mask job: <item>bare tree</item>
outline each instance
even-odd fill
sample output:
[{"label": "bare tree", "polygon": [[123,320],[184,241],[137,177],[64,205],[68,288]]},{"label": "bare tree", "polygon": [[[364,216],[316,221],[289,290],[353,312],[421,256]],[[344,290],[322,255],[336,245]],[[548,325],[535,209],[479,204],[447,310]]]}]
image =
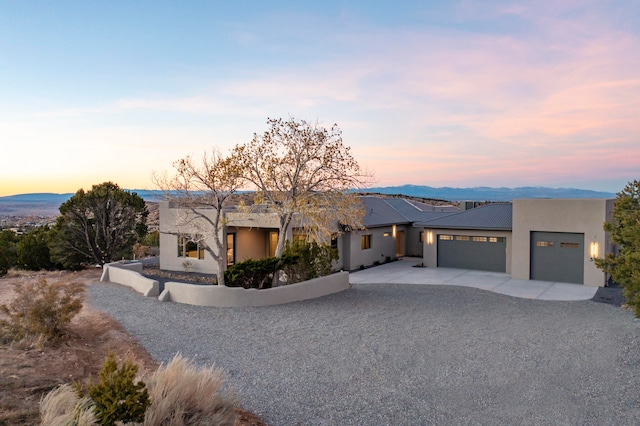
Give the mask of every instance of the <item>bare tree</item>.
[{"label": "bare tree", "polygon": [[221,156],[220,151],[214,150],[210,153],[204,154],[201,161],[196,161],[190,155],[173,163],[175,174],[171,176],[154,174],[153,180],[156,185],[163,190],[165,196],[176,209],[176,226],[174,230],[160,230],[161,232],[182,236],[187,236],[201,247],[216,261],[218,270],[217,279],[219,285],[225,285],[224,272],[227,260],[223,237],[224,227],[227,221],[225,211],[229,205],[231,196],[238,190],[242,181],[240,171],[234,161],[230,158]]},{"label": "bare tree", "polygon": [[372,175],[363,172],[347,147],[343,144],[341,131],[335,123],[330,129],[305,121],[292,118],[286,121],[282,119],[267,119],[270,128],[261,135],[254,134],[252,142],[234,147],[233,155],[246,180],[256,188],[256,204],[267,203],[270,211],[279,216],[279,235],[275,254],[278,258],[284,250],[287,233],[296,215],[301,218],[301,224],[309,233],[322,242],[338,231],[335,225],[339,223],[355,229],[361,228],[364,211],[362,204],[352,190],[364,187]]}]

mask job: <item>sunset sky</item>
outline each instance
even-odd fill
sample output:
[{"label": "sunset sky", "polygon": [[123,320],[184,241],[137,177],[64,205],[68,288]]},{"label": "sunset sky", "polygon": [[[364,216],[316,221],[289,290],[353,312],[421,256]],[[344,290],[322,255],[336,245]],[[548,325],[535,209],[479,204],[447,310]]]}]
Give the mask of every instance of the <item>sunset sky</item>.
[{"label": "sunset sky", "polygon": [[154,189],[151,173],[171,170],[172,162],[189,154],[198,156],[216,146],[223,153],[267,129],[266,118],[295,116],[330,126],[337,123],[360,165],[375,172],[376,186],[410,184],[436,186],[543,186],[618,191],[630,180],[640,179],[640,4],[639,0],[591,1],[277,1],[0,1],[0,196],[34,192],[70,192],[109,180],[129,189]]}]

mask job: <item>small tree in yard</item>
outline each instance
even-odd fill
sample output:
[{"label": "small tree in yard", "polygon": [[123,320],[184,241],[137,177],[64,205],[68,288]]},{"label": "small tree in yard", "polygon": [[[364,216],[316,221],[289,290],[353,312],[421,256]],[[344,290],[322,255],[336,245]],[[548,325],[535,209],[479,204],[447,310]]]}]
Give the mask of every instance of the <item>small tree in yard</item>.
[{"label": "small tree in yard", "polygon": [[611,221],[605,223],[604,228],[612,242],[620,247],[619,252],[607,254],[603,259],[595,259],[595,265],[610,275],[614,280],[621,285],[628,305],[634,307],[636,317],[640,318],[640,181],[635,180],[626,185],[624,189],[618,193],[614,205],[613,217]]},{"label": "small tree in yard", "polygon": [[57,220],[51,246],[53,260],[70,269],[78,269],[84,264],[96,264],[103,265],[129,255],[135,242],[146,234],[146,219],[148,212],[144,200],[136,194],[120,189],[118,185],[110,182],[95,185],[88,191],[80,190],[66,202],[60,206],[60,215]]},{"label": "small tree in yard", "polygon": [[161,233],[168,233],[180,236],[187,236],[205,250],[217,263],[218,271],[217,278],[219,286],[225,284],[224,272],[227,262],[222,232],[226,223],[225,209],[229,204],[231,197],[239,188],[242,181],[238,165],[229,158],[223,157],[215,150],[209,154],[205,154],[201,161],[196,161],[190,156],[177,161],[173,164],[175,171],[174,176],[161,175],[154,175],[154,181],[163,191],[172,204],[177,208],[176,231],[160,230]]},{"label": "small tree in yard", "polygon": [[25,339],[32,339],[41,343],[54,342],[65,335],[67,328],[73,317],[80,312],[82,305],[82,295],[85,287],[78,283],[59,283],[49,284],[43,279],[24,284],[14,284],[14,290],[17,296],[9,305],[1,305],[0,309],[9,319],[0,321],[0,336],[7,340],[19,341]]},{"label": "small tree in yard", "polygon": [[267,119],[270,128],[261,135],[255,134],[251,142],[235,147],[233,154],[243,173],[244,178],[257,189],[256,204],[266,203],[279,219],[279,234],[275,255],[280,258],[285,247],[286,235],[296,214],[303,218],[302,224],[313,238],[319,241],[326,241],[336,230],[336,224],[341,223],[355,229],[361,228],[364,210],[357,196],[350,191],[364,186],[371,176],[363,172],[347,147],[343,144],[341,131],[335,123],[330,129],[305,121],[291,118],[287,121],[280,119]]}]

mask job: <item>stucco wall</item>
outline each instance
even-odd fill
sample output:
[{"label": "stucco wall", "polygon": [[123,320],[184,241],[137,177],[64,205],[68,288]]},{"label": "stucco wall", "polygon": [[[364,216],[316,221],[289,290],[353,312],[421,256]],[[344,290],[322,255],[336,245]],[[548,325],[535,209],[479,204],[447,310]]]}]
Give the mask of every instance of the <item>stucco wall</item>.
[{"label": "stucco wall", "polygon": [[421,257],[423,254],[423,243],[420,242],[420,232],[422,232],[422,228],[407,226],[405,229],[405,236],[406,242],[405,255],[413,257]]},{"label": "stucco wall", "polygon": [[[160,234],[160,253],[159,260],[161,269],[176,271],[185,271],[184,262],[187,261],[192,265],[187,270],[194,272],[214,274],[218,273],[216,263],[205,250],[204,259],[200,259],[188,257],[178,257],[178,236],[170,233],[180,232],[185,233],[197,233],[196,230],[186,225],[178,227],[176,224],[179,220],[177,215],[178,209],[169,208],[169,202],[159,202]],[[203,210],[207,216],[212,218],[215,213],[214,209]],[[207,242],[210,247],[216,247],[212,237]]]},{"label": "stucco wall", "polygon": [[327,276],[318,278],[300,283],[263,290],[236,288],[221,286],[199,285],[169,282],[165,283],[165,289],[158,299],[162,301],[171,301],[193,305],[223,307],[252,307],[276,305],[315,298],[343,291],[349,288],[349,272],[340,272]]},{"label": "stucco wall", "polygon": [[[385,262],[386,258],[396,259],[396,241],[392,234],[392,226],[375,228],[364,231],[354,231],[344,235],[348,240],[348,244],[345,245],[349,252],[348,259],[350,263],[344,265],[345,269],[353,270],[358,269],[361,265],[368,266],[373,264],[377,261],[381,263]],[[361,236],[371,234],[371,249],[361,250]],[[386,232],[390,236],[383,236]],[[345,261],[348,256],[344,256]]]},{"label": "stucco wall", "polygon": [[613,206],[613,200],[609,199],[518,199],[513,201],[513,243],[512,250],[513,262],[512,277],[518,279],[530,279],[530,266],[531,253],[530,244],[531,232],[536,231],[549,232],[584,233],[584,284],[590,286],[605,286],[605,274],[597,268],[590,259],[591,243],[598,243],[599,258],[611,250],[602,225],[610,216]]},{"label": "stucco wall", "polygon": [[245,228],[229,228],[227,232],[236,234],[235,248],[236,252],[236,263],[242,262],[248,259],[260,259],[268,256],[269,252],[268,238],[270,231],[277,231],[277,229]]},{"label": "stucco wall", "polygon": [[[505,238],[506,246],[506,273],[511,273],[513,268],[512,263],[512,233],[509,231],[473,230],[447,229],[431,229],[427,228],[425,231],[425,242],[423,246],[423,261],[425,266],[430,267],[437,267],[437,249],[438,235],[460,235],[477,236],[500,237]],[[432,244],[427,244],[427,232],[432,232],[433,237]]]},{"label": "stucco wall", "polygon": [[147,278],[142,275],[143,270],[143,266],[141,262],[125,263],[116,262],[104,265],[100,282],[112,282],[128,286],[147,297],[157,297],[159,294],[159,281]]}]

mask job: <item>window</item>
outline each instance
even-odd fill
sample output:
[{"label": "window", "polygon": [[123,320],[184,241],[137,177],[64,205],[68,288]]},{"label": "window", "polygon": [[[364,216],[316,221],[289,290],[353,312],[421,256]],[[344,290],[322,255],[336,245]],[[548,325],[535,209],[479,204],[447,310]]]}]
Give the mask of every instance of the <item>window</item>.
[{"label": "window", "polygon": [[362,235],[361,240],[361,249],[363,250],[372,248],[371,247],[371,235],[369,234],[367,235]]},{"label": "window", "polygon": [[333,236],[331,239],[330,245],[332,249],[338,249],[338,236]]},{"label": "window", "polygon": [[178,238],[178,257],[187,257],[191,258],[204,259],[204,247],[198,243],[186,237],[180,236]]},{"label": "window", "polygon": [[444,240],[451,241],[453,240],[453,236],[451,235],[440,235],[438,236],[440,240]]},{"label": "window", "polygon": [[487,242],[487,237],[483,237],[475,236],[471,239],[475,242]]},{"label": "window", "polygon": [[455,240],[458,241],[469,241],[471,237],[462,235],[457,235],[456,237],[455,235]]},{"label": "window", "polygon": [[227,234],[227,265],[229,266],[235,264],[235,233],[229,233],[231,234]]},{"label": "window", "polygon": [[537,241],[536,244],[537,247],[552,247],[554,246],[554,242],[552,241]]},{"label": "window", "polygon": [[579,248],[581,244],[577,243],[565,242],[561,242],[560,245],[561,248]]}]

